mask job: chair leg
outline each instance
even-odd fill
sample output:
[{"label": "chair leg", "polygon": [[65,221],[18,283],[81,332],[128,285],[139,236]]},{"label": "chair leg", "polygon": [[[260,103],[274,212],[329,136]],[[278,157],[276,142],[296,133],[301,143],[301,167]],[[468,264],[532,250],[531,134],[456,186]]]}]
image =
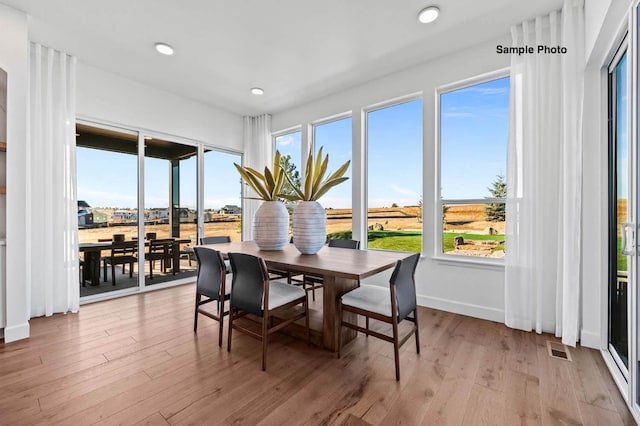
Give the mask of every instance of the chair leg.
[{"label": "chair leg", "polygon": [[270,320],[266,311],[265,315],[262,319],[262,371],[266,371],[267,357],[268,335],[268,324]]},{"label": "chair leg", "polygon": [[107,263],[106,260],[103,264],[103,281],[106,282],[108,281],[107,276]]},{"label": "chair leg", "polygon": [[342,334],[342,325],[343,315],[341,299],[338,299],[338,322],[337,343],[336,348],[337,346],[337,357],[340,358],[341,356]]},{"label": "chair leg", "polygon": [[396,381],[400,380],[399,357],[399,350],[398,329],[398,325],[397,320],[395,317],[392,325],[393,327],[393,338],[395,366],[396,377]]},{"label": "chair leg", "polygon": [[417,306],[415,310],[414,309],[415,332],[416,350],[419,355],[420,353],[419,332],[418,320],[417,308]]},{"label": "chair leg", "polygon": [[194,329],[193,327],[194,332],[197,332],[198,318],[198,311],[199,303],[201,300],[201,295],[198,293],[196,293],[195,304],[194,326]]},{"label": "chair leg", "polygon": [[129,275],[131,279],[133,274],[134,264],[132,263],[130,263],[130,271]]},{"label": "chair leg", "polygon": [[218,310],[219,324],[219,347],[223,346],[222,345],[223,330],[224,314],[224,300],[222,301],[217,301]]},{"label": "chair leg", "polygon": [[227,350],[229,353],[231,349],[232,331],[233,327],[232,326],[234,314],[234,310],[230,306],[229,318],[228,335],[228,339]]},{"label": "chair leg", "polygon": [[[369,330],[369,318],[367,315],[365,322],[365,327],[368,332]],[[369,334],[367,333],[365,333],[365,337],[367,337],[368,339]]]},{"label": "chair leg", "polygon": [[111,267],[112,273],[112,285],[115,286],[116,284],[115,268],[115,264],[112,263]]},{"label": "chair leg", "polygon": [[308,295],[305,294],[304,308],[305,310],[305,316],[306,334],[307,344],[310,345],[310,338],[309,317],[309,310]]}]

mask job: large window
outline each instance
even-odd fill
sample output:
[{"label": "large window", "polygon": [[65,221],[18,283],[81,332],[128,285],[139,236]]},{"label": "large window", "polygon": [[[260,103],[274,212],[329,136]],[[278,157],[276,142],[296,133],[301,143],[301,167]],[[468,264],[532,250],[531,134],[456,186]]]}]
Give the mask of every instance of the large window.
[{"label": "large window", "polygon": [[509,113],[509,78],[505,77],[443,92],[439,95],[440,109],[440,201],[441,251],[446,254],[487,257],[504,257],[504,245],[506,180],[506,160]]},{"label": "large window", "polygon": [[[313,139],[315,152],[322,146],[324,153],[329,154],[328,174],[334,171],[344,163],[352,159],[352,121],[351,116],[336,120],[314,125],[313,130]],[[344,174],[349,180],[333,188],[321,199],[321,203],[325,207],[327,215],[327,232],[331,238],[351,238],[352,222],[352,180],[351,168]]]},{"label": "large window", "polygon": [[[302,172],[305,159],[302,159],[302,150],[301,131],[296,131],[280,134],[274,137],[274,151],[279,151],[281,155],[281,163],[287,173],[294,183],[299,184],[302,176]],[[285,191],[293,193],[292,189],[286,189],[288,185],[285,185]]]},{"label": "large window", "polygon": [[417,252],[422,252],[422,99],[416,99],[406,102],[368,111],[366,117],[367,133],[367,202],[368,248]]},{"label": "large window", "polygon": [[240,177],[233,164],[242,164],[241,155],[213,150],[205,149],[204,158],[204,236],[229,236],[232,241],[241,241],[242,220],[241,197],[242,186]]}]

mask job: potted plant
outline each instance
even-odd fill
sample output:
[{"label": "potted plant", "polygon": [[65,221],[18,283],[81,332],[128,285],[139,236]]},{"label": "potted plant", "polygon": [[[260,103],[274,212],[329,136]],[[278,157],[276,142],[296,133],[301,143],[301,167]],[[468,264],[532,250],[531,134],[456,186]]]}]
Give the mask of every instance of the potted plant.
[{"label": "potted plant", "polygon": [[282,190],[286,178],[286,174],[280,164],[280,153],[276,151],[272,170],[265,166],[263,174],[250,167],[234,164],[244,181],[255,191],[258,197],[247,197],[264,201],[257,210],[253,218],[253,239],[261,250],[282,250],[288,242],[289,214],[284,204],[280,201],[283,197]]},{"label": "potted plant", "polygon": [[343,176],[348,169],[350,161],[346,162],[335,171],[326,177],[329,158],[327,153],[323,159],[323,150],[321,146],[314,160],[314,153],[310,151],[306,164],[304,181],[301,187],[294,185],[285,173],[286,178],[294,189],[294,195],[285,195],[284,198],[294,201],[300,201],[293,210],[293,243],[302,254],[316,254],[326,241],[326,213],[324,208],[317,200],[333,187],[349,179]]}]

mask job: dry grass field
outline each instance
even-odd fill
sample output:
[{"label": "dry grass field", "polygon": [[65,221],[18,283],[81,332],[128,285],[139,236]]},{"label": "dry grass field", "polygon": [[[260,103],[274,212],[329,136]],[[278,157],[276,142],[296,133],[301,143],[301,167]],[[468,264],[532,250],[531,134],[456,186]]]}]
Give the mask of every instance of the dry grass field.
[{"label": "dry grass field", "polygon": [[[484,233],[490,226],[499,234],[504,234],[504,222],[486,222],[484,214],[484,205],[455,205],[449,207],[445,215],[444,229],[451,232]],[[393,231],[422,231],[422,223],[418,218],[420,210],[418,206],[408,206],[410,207],[384,208],[372,208],[369,212],[368,226],[375,226],[380,225],[384,230]],[[137,236],[138,231],[137,226],[124,225],[79,230],[79,242],[94,242],[100,239],[109,239],[114,234],[124,234],[127,240]],[[351,209],[328,209],[327,214],[327,234],[351,229]],[[239,221],[231,221],[227,222],[205,222],[205,235],[229,235],[233,241],[239,241],[241,237],[241,226]],[[145,232],[156,232],[158,238],[168,238],[170,234],[169,224],[145,225]],[[183,223],[180,228],[180,237],[191,239],[192,243],[196,244],[196,225],[192,223]]]}]

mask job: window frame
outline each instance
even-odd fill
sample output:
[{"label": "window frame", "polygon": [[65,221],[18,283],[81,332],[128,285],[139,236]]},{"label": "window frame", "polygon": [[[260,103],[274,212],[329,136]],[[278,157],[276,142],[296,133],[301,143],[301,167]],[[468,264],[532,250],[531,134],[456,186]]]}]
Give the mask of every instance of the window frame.
[{"label": "window frame", "polygon": [[[421,161],[420,185],[423,196],[422,240],[421,245],[421,258],[424,254],[425,243],[424,206],[424,186],[425,164],[424,160],[425,146],[425,101],[423,92],[415,92],[410,94],[393,98],[377,103],[366,106],[361,109],[362,119],[362,165],[361,165],[363,185],[361,189],[362,199],[362,211],[358,213],[362,214],[363,235],[361,246],[362,249],[370,249],[368,246],[368,233],[369,185],[369,128],[368,124],[369,120],[369,113],[417,100],[421,100],[422,104],[422,111],[421,124],[422,128]],[[380,249],[371,249],[376,250],[391,251]]]},{"label": "window frame", "polygon": [[[504,258],[493,258],[467,255],[449,254],[443,251],[443,206],[448,205],[483,204],[506,204],[506,199],[492,198],[468,199],[443,199],[441,194],[442,184],[442,170],[441,157],[442,153],[441,126],[442,113],[441,108],[441,95],[503,78],[510,77],[510,67],[498,70],[482,74],[476,76],[437,87],[434,94],[435,112],[435,169],[436,173],[435,180],[435,193],[434,207],[436,211],[434,227],[434,254],[433,259],[447,262],[475,264],[491,266],[504,267]],[[508,161],[507,151],[504,153],[507,158],[507,170],[505,170],[505,181],[507,177]],[[508,129],[511,123],[509,115],[508,122]],[[513,99],[509,99],[510,105]]]}]

